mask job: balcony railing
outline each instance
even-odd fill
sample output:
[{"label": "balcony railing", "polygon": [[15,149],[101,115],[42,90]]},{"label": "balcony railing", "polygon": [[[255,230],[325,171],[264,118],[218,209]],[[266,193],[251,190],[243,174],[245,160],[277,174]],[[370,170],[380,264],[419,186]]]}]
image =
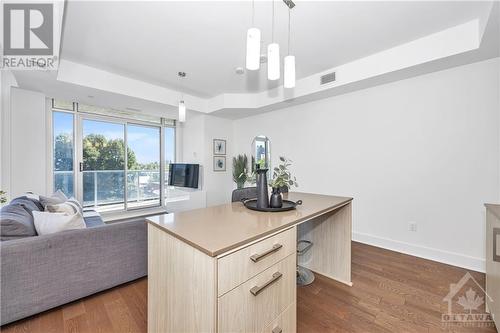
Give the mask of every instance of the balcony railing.
[{"label": "balcony railing", "polygon": [[[99,207],[102,209],[123,209],[125,200],[125,171],[121,170],[96,170],[92,171],[83,171],[83,205],[86,207]],[[126,194],[127,206],[135,208],[140,207],[154,206],[160,204],[160,171],[142,170],[128,170],[126,178],[127,190]],[[56,189],[61,189],[66,193],[74,193],[73,176],[73,171],[54,171],[54,181]],[[167,186],[169,181],[165,178],[165,195],[168,201],[173,201],[182,196],[186,193]]]}]

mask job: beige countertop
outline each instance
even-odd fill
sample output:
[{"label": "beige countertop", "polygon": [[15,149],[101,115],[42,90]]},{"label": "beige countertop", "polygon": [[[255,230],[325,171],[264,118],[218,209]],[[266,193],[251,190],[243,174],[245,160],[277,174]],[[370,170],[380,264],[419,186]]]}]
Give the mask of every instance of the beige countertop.
[{"label": "beige countertop", "polygon": [[243,203],[237,202],[183,212],[159,215],[146,218],[147,222],[153,225],[213,257],[265,236],[336,209],[350,202],[353,198],[295,192],[291,192],[283,197],[293,201],[302,200],[303,204],[291,211],[275,213],[253,211],[244,207]]},{"label": "beige countertop", "polygon": [[487,204],[489,203],[485,204],[486,208],[492,212],[496,217],[500,219],[500,205],[498,204]]}]

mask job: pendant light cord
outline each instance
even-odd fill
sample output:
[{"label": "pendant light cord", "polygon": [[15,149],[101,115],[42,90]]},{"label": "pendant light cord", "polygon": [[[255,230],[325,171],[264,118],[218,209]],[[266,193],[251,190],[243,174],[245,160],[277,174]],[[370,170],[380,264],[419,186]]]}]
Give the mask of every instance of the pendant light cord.
[{"label": "pendant light cord", "polygon": [[255,27],[254,21],[255,11],[255,0],[252,0],[252,27]]},{"label": "pendant light cord", "polygon": [[181,95],[181,100],[184,104],[184,99],[183,84],[183,77],[180,77],[180,81]]},{"label": "pendant light cord", "polygon": [[288,55],[290,55],[290,32],[291,28],[290,30],[291,25],[290,20],[291,22],[291,10],[289,7],[288,14]]},{"label": "pendant light cord", "polygon": [[272,42],[274,42],[274,28],[275,12],[275,2],[276,1],[272,0]]}]

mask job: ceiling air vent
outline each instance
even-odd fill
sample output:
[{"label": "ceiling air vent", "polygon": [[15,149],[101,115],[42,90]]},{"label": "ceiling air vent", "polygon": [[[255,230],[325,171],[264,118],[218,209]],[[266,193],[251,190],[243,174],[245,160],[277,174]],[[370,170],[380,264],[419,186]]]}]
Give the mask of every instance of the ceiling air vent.
[{"label": "ceiling air vent", "polygon": [[336,80],[336,73],[334,72],[326,74],[322,76],[321,76],[320,80],[320,84],[322,85],[333,82]]}]

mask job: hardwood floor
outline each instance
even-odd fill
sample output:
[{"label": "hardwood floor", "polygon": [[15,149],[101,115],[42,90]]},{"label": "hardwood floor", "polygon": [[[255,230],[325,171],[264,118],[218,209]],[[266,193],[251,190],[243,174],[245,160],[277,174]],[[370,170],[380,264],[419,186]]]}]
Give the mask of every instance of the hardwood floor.
[{"label": "hardwood floor", "polygon": [[[349,287],[318,275],[312,285],[298,288],[297,297],[297,324],[298,332],[399,332],[430,332],[496,332],[495,327],[442,327],[441,314],[447,311],[447,304],[442,300],[448,293],[450,283],[456,283],[463,277],[467,270],[422,259],[362,244],[352,242],[352,275],[354,286]],[[147,332],[147,279],[144,278],[5,326],[1,328],[2,333],[25,332],[39,333],[62,332]],[[484,274],[470,271],[473,278],[484,288],[485,279]],[[453,309],[459,311],[461,306],[454,305]]]}]

